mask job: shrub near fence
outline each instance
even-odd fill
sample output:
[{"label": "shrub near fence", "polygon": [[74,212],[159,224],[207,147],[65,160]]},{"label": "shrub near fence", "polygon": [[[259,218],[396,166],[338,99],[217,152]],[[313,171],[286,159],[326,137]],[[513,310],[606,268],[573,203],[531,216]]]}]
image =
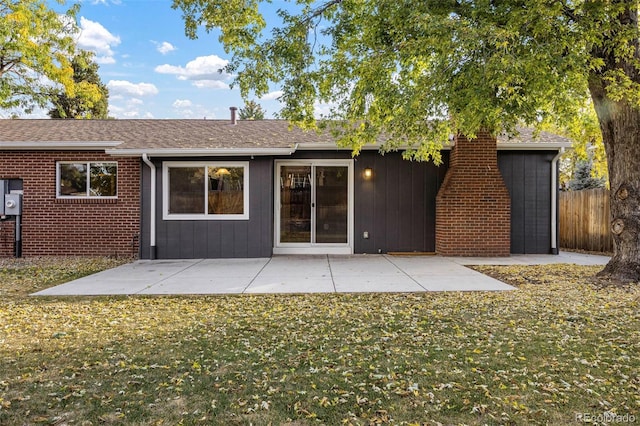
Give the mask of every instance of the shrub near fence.
[{"label": "shrub near fence", "polygon": [[564,191],[560,193],[559,201],[560,219],[560,244],[562,248],[601,252],[613,252],[613,241],[610,228],[610,210],[609,189],[589,189],[576,191]]}]

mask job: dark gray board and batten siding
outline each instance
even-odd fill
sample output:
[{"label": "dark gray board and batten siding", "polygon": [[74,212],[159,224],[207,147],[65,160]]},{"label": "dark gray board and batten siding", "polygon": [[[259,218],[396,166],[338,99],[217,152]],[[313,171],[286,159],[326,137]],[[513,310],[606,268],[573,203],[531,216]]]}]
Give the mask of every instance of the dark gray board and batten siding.
[{"label": "dark gray board and batten siding", "polygon": [[511,200],[511,254],[551,254],[551,173],[552,161],[558,151],[498,151],[498,166],[509,191]]},{"label": "dark gray board and batten siding", "polygon": [[[357,157],[355,172],[355,237],[354,253],[417,252],[433,252],[435,248],[435,199],[448,167],[448,152],[443,153],[443,165],[437,166],[430,162],[414,162],[403,160],[400,153],[388,153],[383,156],[375,152],[365,151]],[[373,169],[373,177],[369,180],[362,179],[363,171],[368,167]],[[365,231],[370,235],[368,239],[362,238]]]},{"label": "dark gray board and batten siding", "polygon": [[[442,166],[403,160],[400,153],[389,153],[383,156],[373,151],[364,151],[354,160],[354,253],[431,252],[435,251],[435,199],[448,167],[449,152],[444,152]],[[274,159],[350,159],[349,151],[300,151],[289,157],[257,157],[249,160],[249,220],[208,220],[162,220],[162,161],[153,161],[157,168],[156,242],[158,259],[199,258],[235,258],[270,257],[273,251],[274,233]],[[557,152],[551,151],[498,151],[498,164],[511,197],[511,253],[550,253],[551,161]],[[140,258],[150,258],[149,239],[149,185],[150,175],[149,168],[143,164],[142,228],[141,233]],[[219,161],[221,158],[168,158],[164,161]],[[368,167],[373,168],[373,179],[363,180],[363,170]],[[224,158],[230,161],[247,161],[249,158]],[[368,240],[363,237],[365,230],[369,235]]]},{"label": "dark gray board and batten siding", "polygon": [[[269,157],[257,157],[249,161],[249,220],[163,220],[162,203],[162,162],[155,159],[156,171],[156,193],[157,197],[156,210],[156,258],[162,259],[207,258],[249,258],[268,257],[272,256],[273,226],[273,159]],[[144,187],[142,206],[141,258],[150,258],[149,239],[150,202],[149,191],[150,169],[144,165],[143,175]],[[220,161],[220,158],[167,158],[163,161]],[[248,161],[246,157],[241,158],[225,157],[224,161]]]}]

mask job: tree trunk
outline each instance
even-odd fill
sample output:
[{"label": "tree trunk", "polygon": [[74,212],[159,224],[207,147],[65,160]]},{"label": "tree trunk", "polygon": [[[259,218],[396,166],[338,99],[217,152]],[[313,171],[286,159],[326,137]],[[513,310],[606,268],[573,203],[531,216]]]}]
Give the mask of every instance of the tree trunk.
[{"label": "tree trunk", "polygon": [[611,212],[611,226],[614,243],[614,255],[604,269],[597,275],[601,278],[621,283],[640,282],[640,111],[625,101],[613,102],[607,97],[601,80],[593,79],[589,84],[592,97],[599,121],[606,153],[609,172]]},{"label": "tree trunk", "polygon": [[[618,14],[611,21],[602,43],[593,46],[592,56],[603,60],[602,68],[592,70],[588,80],[589,89],[599,121],[606,153],[609,172],[611,215],[611,228],[614,241],[614,255],[598,277],[621,283],[640,282],[640,108],[629,101],[635,96],[625,95],[615,101],[608,97],[607,86],[611,84],[619,90],[619,86],[611,80],[612,76],[623,74],[631,83],[640,84],[640,73],[637,64],[640,59],[640,44],[637,37],[638,25],[637,2],[629,0],[621,0],[622,10],[616,8]],[[629,51],[633,52],[631,57],[616,54],[617,49],[610,46],[619,43]],[[629,33],[621,38],[621,33]],[[632,86],[630,90],[638,90]]]}]

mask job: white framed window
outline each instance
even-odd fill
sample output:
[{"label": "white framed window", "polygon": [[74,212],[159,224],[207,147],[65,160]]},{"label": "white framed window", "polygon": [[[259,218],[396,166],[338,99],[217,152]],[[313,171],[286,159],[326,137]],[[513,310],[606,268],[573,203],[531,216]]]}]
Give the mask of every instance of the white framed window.
[{"label": "white framed window", "polygon": [[249,162],[225,161],[227,162],[164,162],[163,167],[163,219],[168,220],[249,220]]},{"label": "white framed window", "polygon": [[112,199],[117,198],[117,162],[94,162],[60,161],[56,163],[56,194],[57,198],[75,199],[82,198],[108,198]]}]

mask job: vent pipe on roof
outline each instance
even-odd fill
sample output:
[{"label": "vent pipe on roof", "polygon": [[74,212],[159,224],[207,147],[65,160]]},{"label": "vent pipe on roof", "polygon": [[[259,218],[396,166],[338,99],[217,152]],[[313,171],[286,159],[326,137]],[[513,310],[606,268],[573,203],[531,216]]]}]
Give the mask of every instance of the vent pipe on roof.
[{"label": "vent pipe on roof", "polygon": [[237,107],[230,107],[231,119],[231,123],[232,125],[236,125],[237,124],[237,120],[236,115]]}]

